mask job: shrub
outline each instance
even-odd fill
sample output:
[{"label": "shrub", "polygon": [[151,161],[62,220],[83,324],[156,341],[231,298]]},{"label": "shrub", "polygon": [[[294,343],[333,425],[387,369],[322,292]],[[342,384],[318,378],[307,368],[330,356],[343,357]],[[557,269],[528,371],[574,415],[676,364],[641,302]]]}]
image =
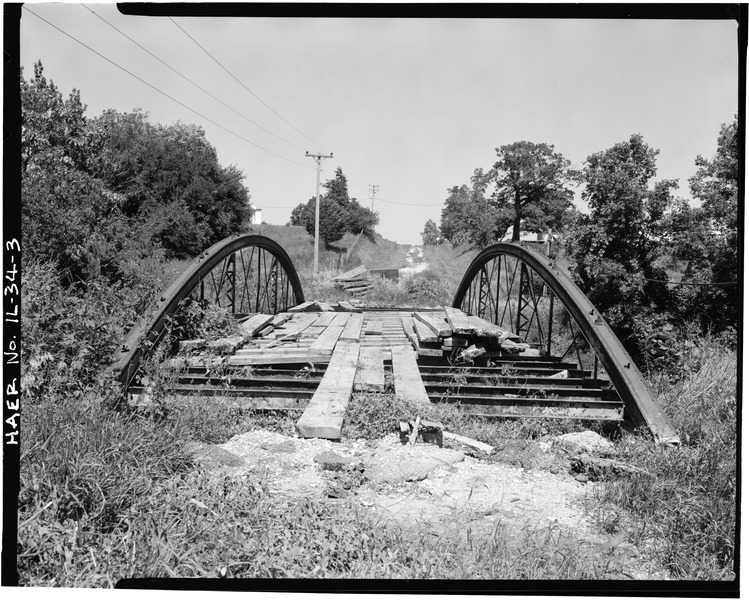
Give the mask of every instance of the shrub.
[{"label": "shrub", "polygon": [[454,291],[450,289],[446,281],[439,273],[432,269],[426,269],[404,279],[403,284],[406,292],[414,303],[418,305],[433,306],[438,306],[451,305],[453,299]]}]

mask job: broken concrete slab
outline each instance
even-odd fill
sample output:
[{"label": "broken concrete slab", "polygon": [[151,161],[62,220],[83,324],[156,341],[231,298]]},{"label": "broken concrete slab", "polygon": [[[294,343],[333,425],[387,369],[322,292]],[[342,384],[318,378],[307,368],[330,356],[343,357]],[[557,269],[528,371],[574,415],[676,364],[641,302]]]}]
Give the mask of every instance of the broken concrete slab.
[{"label": "broken concrete slab", "polygon": [[343,456],[332,451],[325,451],[313,457],[314,462],[320,465],[323,470],[338,471],[357,466],[357,465],[361,464],[361,460],[354,457]]},{"label": "broken concrete slab", "polygon": [[432,445],[403,446],[396,442],[397,445],[379,447],[372,455],[364,459],[366,478],[375,483],[385,483],[396,484],[408,481],[419,481],[424,479],[435,469],[451,465],[463,460],[466,456],[460,451],[442,448]]},{"label": "broken concrete slab", "polygon": [[588,430],[581,432],[576,432],[555,436],[552,438],[555,444],[559,444],[568,450],[576,454],[585,453],[610,454],[614,452],[614,446],[611,441],[592,431]]}]

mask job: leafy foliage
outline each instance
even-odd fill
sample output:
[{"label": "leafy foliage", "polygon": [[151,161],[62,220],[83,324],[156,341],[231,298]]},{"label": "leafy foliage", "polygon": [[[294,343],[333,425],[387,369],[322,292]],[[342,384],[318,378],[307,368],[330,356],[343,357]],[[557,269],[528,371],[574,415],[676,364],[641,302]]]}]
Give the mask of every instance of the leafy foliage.
[{"label": "leafy foliage", "polygon": [[425,224],[423,232],[421,233],[422,241],[423,245],[436,245],[442,242],[441,233],[435,222],[429,219]]},{"label": "leafy foliage", "polygon": [[672,180],[658,181],[649,189],[648,185],[656,173],[655,161],[658,151],[648,146],[640,135],[632,135],[629,140],[588,157],[582,175],[586,186],[583,195],[591,210],[590,214],[580,216],[574,234],[569,237],[571,254],[576,262],[573,272],[576,282],[603,314],[630,353],[641,360],[644,355],[642,344],[667,321],[664,315],[669,305],[669,294],[666,285],[657,281],[668,280],[667,272],[656,262],[662,251],[661,238],[665,231],[667,210],[675,204],[670,191],[677,183]]},{"label": "leafy foliage", "polygon": [[509,223],[509,216],[490,203],[485,194],[488,183],[487,177],[481,169],[475,169],[470,188],[466,185],[456,186],[448,190],[449,194],[441,215],[440,230],[445,238],[455,246],[460,244],[469,243],[478,248],[482,248],[490,244],[502,235]]},{"label": "leafy foliage", "polygon": [[[320,196],[320,236],[328,245],[341,239],[345,233],[362,233],[368,237],[373,238],[375,234],[374,228],[379,222],[379,216],[374,212],[362,206],[356,198],[349,198],[347,180],[340,167],[338,167],[334,178],[324,182],[323,187],[328,191]],[[304,226],[310,235],[315,236],[315,205],[316,199],[313,197],[304,204],[297,205],[292,211],[289,223],[291,225]]]},{"label": "leafy foliage", "polygon": [[[702,225],[699,238],[701,248],[706,254],[708,266],[703,273],[705,280],[712,283],[735,282],[738,278],[739,245],[738,226],[739,147],[738,117],[732,123],[721,127],[715,156],[709,160],[699,155],[694,163],[699,167],[697,173],[689,180],[692,193],[702,204]],[[717,330],[721,330],[738,322],[739,298],[737,285],[717,285],[704,287],[696,291],[694,303],[702,306],[704,311],[700,316],[703,323]],[[688,245],[682,245],[679,249],[689,251]]]},{"label": "leafy foliage", "polygon": [[571,205],[572,193],[567,186],[573,181],[575,174],[570,168],[570,162],[562,154],[555,152],[553,145],[520,141],[496,149],[498,158],[488,175],[489,179],[497,187],[492,197],[493,204],[497,207],[503,217],[511,216],[513,228],[512,241],[519,240],[521,220],[525,222],[525,227],[531,231],[558,227],[566,211]]},{"label": "leafy foliage", "polygon": [[[66,101],[55,86],[44,77],[42,63],[36,63],[32,80],[21,78],[22,122],[22,228],[28,252],[35,258],[56,260],[69,283],[103,275],[114,281],[120,280],[126,270],[119,257],[130,254],[127,246],[148,244],[155,253],[162,247],[170,256],[182,257],[196,254],[208,245],[242,230],[250,213],[248,192],[242,183],[242,173],[234,167],[224,168],[218,164],[216,152],[199,127],[179,123],[170,126],[152,125],[141,112],[119,113],[109,110],[94,119],[86,119],[85,108],[76,89]],[[130,235],[135,231],[146,239]]]},{"label": "leafy foliage", "polygon": [[504,237],[508,227],[512,226],[512,241],[520,240],[521,221],[525,229],[532,231],[545,231],[549,228],[558,229],[570,219],[572,192],[568,186],[579,176],[570,167],[570,162],[559,153],[555,152],[553,145],[520,141],[496,149],[498,159],[487,173],[475,168],[470,187],[466,185],[451,188],[442,213],[440,228],[444,236],[454,245],[469,243],[478,248],[482,248]]}]

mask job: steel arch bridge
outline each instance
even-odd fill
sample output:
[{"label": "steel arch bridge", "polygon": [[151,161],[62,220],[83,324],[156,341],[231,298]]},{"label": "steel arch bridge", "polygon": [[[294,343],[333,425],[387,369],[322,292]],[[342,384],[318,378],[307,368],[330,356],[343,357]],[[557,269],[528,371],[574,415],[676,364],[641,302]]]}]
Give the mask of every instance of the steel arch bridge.
[{"label": "steel arch bridge", "polygon": [[[678,436],[666,415],[660,409],[648,384],[612,330],[581,290],[544,255],[516,244],[500,243],[487,248],[477,255],[463,277],[453,301],[453,306],[508,330],[531,347],[540,369],[541,362],[555,360],[559,366],[569,357],[577,380],[567,383],[581,389],[580,396],[594,387],[607,398],[614,397],[623,404],[623,416],[635,425],[646,425],[658,443],[678,443]],[[258,235],[240,235],[223,240],[202,253],[164,293],[147,317],[142,318],[127,336],[111,372],[126,391],[136,377],[141,360],[164,336],[170,318],[184,299],[189,297],[228,308],[237,318],[255,313],[277,314],[303,303],[305,299],[300,280],[288,255],[276,241]],[[440,367],[425,361],[421,374],[425,383]],[[561,413],[556,415],[584,418],[584,412]],[[530,376],[535,375],[529,361],[526,368]],[[499,402],[519,395],[507,393]],[[486,361],[488,373],[496,365]],[[377,315],[378,309],[372,308],[369,313]],[[496,395],[502,395],[500,382]],[[522,387],[513,391],[527,393]]]}]

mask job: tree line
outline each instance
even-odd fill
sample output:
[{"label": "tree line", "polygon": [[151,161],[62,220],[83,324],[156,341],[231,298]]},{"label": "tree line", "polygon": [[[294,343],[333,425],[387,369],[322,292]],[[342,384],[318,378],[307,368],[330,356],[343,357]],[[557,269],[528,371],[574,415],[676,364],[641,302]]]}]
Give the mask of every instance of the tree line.
[{"label": "tree line", "polygon": [[199,126],[178,122],[172,125],[150,124],[147,114],[137,110],[122,113],[110,109],[90,119],[76,89],[65,99],[52,81],[46,80],[41,62],[37,62],[30,80],[21,75],[22,194],[21,215],[26,260],[54,261],[68,285],[102,276],[113,282],[133,280],[142,261],[148,257],[182,258],[195,255],[218,240],[245,230],[251,213],[249,192],[242,182],[243,174],[236,166],[221,167],[215,150]]},{"label": "tree line", "polygon": [[[696,172],[689,180],[690,191],[699,204],[696,208],[673,194],[678,180],[657,180],[656,158],[660,151],[648,145],[640,134],[588,157],[580,170],[571,169],[570,162],[550,145],[522,141],[496,148],[497,160],[490,170],[476,169],[469,184],[449,188],[439,227],[431,220],[426,223],[422,235],[423,244],[470,244],[480,249],[502,239],[511,227],[511,240],[518,241],[521,227],[530,232],[545,232],[550,229],[562,234],[564,251],[573,279],[601,311],[630,351],[642,356],[654,332],[668,331],[686,322],[698,321],[703,328],[719,331],[737,327],[739,311],[738,269],[739,265],[738,202],[740,151],[737,115],[732,123],[722,125],[713,158],[696,157]],[[572,205],[573,186],[582,186],[582,196],[590,213],[580,214]],[[691,285],[671,285],[674,279]]]}]

